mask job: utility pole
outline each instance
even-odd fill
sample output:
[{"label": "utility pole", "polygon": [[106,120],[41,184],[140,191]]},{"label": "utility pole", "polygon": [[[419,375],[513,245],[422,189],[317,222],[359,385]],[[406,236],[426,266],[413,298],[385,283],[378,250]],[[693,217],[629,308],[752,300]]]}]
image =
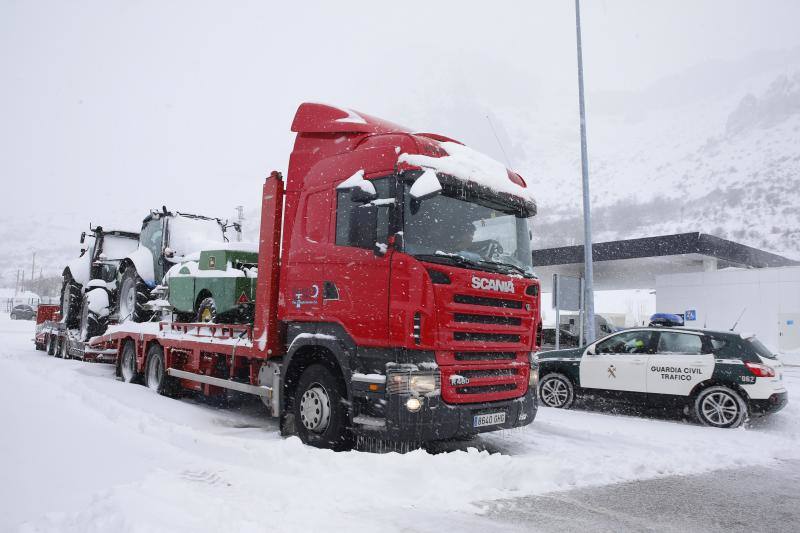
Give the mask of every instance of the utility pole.
[{"label": "utility pole", "polygon": [[[238,223],[240,228],[244,227],[243,226],[244,216],[243,212],[244,206],[241,205],[237,206],[236,205]],[[237,234],[237,241],[241,241],[242,239],[241,228],[240,230]]]},{"label": "utility pole", "polygon": [[16,275],[15,289],[15,293],[14,296],[16,297],[19,291],[20,279],[20,271],[18,268]]},{"label": "utility pole", "polygon": [[32,282],[35,278],[35,259],[36,253],[34,250],[32,260],[31,276],[30,278]]},{"label": "utility pole", "polygon": [[584,272],[585,280],[584,289],[585,321],[586,343],[592,342],[595,338],[594,302],[593,293],[593,272],[592,239],[587,146],[584,92],[582,49],[580,15],[580,0],[575,0],[578,75],[580,122],[582,178],[584,231]]}]

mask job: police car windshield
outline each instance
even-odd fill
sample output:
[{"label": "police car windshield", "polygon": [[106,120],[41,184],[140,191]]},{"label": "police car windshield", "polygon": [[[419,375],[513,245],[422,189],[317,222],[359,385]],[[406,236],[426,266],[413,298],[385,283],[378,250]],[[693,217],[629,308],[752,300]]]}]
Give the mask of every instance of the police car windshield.
[{"label": "police car windshield", "polygon": [[473,201],[468,201],[444,194],[421,200],[412,199],[408,192],[410,185],[406,184],[404,198],[404,250],[411,255],[443,258],[452,257],[454,261],[478,267],[483,266],[503,267],[510,272],[533,276],[533,271],[528,218],[519,213]]},{"label": "police car windshield", "polygon": [[747,339],[747,341],[756,353],[758,355],[765,358],[772,359],[776,359],[776,356],[768,349],[755,337],[751,337]]}]

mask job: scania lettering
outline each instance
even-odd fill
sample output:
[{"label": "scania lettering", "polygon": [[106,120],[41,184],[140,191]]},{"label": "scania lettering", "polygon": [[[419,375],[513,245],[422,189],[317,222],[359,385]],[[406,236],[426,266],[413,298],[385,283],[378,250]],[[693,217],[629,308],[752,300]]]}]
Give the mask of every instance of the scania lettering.
[{"label": "scania lettering", "polygon": [[[259,250],[238,250],[235,244],[205,251],[172,267],[165,283],[174,321],[117,325],[92,343],[118,351],[118,373],[126,382],[139,380],[165,396],[188,390],[219,396],[231,390],[259,395],[279,422],[282,434],[297,434],[306,444],[337,449],[349,448],[355,441],[393,443],[404,449],[426,442],[527,425],[536,417],[535,374],[530,364],[540,320],[539,283],[533,273],[528,219],[537,211],[529,185],[517,173],[447,137],[413,131],[371,116],[329,106],[308,103],[300,105],[291,128],[297,134],[285,179],[275,171],[263,186]],[[251,313],[222,312],[241,304],[252,305]],[[198,314],[201,304],[218,312]]]},{"label": "scania lettering", "polygon": [[510,280],[505,281],[501,280],[473,277],[472,280],[472,287],[476,289],[491,290],[512,293],[514,292],[514,286],[512,281]]}]

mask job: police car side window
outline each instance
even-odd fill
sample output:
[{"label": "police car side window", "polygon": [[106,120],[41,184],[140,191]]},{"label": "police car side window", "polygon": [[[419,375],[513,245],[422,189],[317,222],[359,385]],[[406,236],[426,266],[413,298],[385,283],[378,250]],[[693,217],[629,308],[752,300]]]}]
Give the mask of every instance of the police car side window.
[{"label": "police car side window", "polygon": [[720,337],[711,337],[710,341],[713,353],[716,357],[726,359],[737,359],[742,358],[744,350],[735,339]]},{"label": "police car side window", "polygon": [[648,331],[632,331],[621,333],[613,336],[599,343],[596,349],[598,353],[630,353],[634,354],[647,353],[649,347],[652,339],[652,332]]},{"label": "police car side window", "polygon": [[693,335],[684,333],[668,332],[661,332],[659,339],[657,350],[658,353],[668,353],[697,355],[702,354],[702,337],[698,335]]}]

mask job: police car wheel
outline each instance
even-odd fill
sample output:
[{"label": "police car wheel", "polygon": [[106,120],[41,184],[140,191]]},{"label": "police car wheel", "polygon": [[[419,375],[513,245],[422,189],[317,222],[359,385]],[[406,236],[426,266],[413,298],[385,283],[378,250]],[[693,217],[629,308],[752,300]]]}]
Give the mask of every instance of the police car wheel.
[{"label": "police car wheel", "polygon": [[556,373],[546,374],[540,381],[539,388],[539,398],[545,406],[557,408],[569,408],[572,404],[574,400],[574,392],[573,387],[570,381],[566,376]]},{"label": "police car wheel", "polygon": [[730,388],[722,386],[712,386],[700,392],[695,401],[695,415],[703,425],[722,428],[734,428],[740,426],[745,420],[747,416],[747,408],[745,402],[739,394]]}]

